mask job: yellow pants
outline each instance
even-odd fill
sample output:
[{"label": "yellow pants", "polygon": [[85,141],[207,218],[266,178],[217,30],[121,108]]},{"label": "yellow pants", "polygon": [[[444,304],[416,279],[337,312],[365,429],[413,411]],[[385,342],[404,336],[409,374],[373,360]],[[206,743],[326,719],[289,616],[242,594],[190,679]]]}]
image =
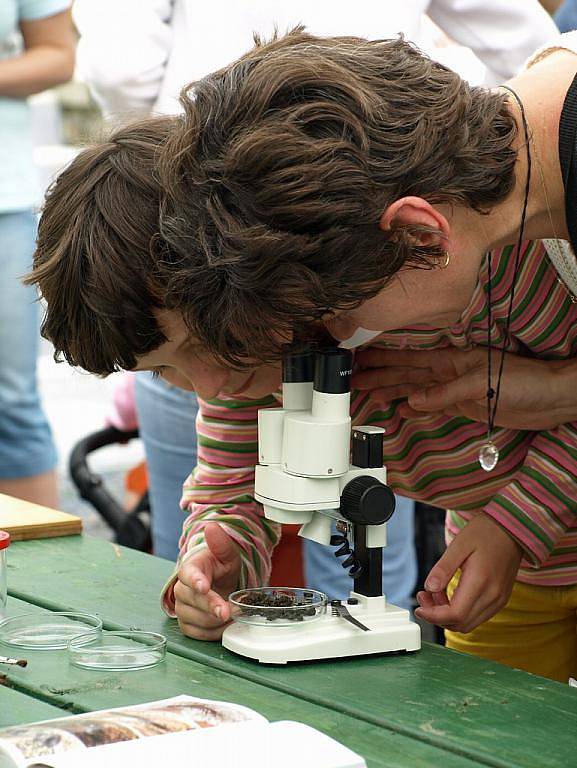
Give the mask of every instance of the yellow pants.
[{"label": "yellow pants", "polygon": [[[511,598],[505,607],[492,618],[469,633],[463,634],[445,630],[447,647],[491,660],[565,683],[570,676],[577,679],[577,586],[557,587],[541,587],[515,582]],[[459,581],[456,576],[451,583],[448,591],[450,597]]]}]

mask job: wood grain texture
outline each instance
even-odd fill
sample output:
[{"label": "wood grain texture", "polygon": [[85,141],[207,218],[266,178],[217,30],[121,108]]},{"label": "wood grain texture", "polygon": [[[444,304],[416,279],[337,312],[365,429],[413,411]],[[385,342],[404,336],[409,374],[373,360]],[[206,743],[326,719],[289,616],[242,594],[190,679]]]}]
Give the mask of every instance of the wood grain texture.
[{"label": "wood grain texture", "polygon": [[79,534],[82,530],[82,521],[79,517],[8,496],[0,493],[0,529],[10,533],[12,541],[26,540],[56,537]]},{"label": "wood grain texture", "polygon": [[241,681],[251,682],[268,690],[271,695],[288,695],[401,737],[466,758],[481,765],[531,768],[577,766],[577,695],[567,686],[429,644],[417,653],[275,667],[262,666],[229,653],[219,644],[194,641],[181,636],[175,621],[167,619],[160,611],[157,595],[173,567],[171,563],[85,536],[17,544],[10,551],[9,588],[14,596],[53,610],[71,608],[100,613],[109,628],[137,626],[166,634],[171,654],[213,670],[213,674],[224,672]]},{"label": "wood grain texture", "polygon": [[[66,713],[57,707],[40,700],[33,698],[26,694],[11,688],[5,684],[0,687],[0,727],[4,727],[21,724],[32,721],[47,720],[61,717]],[[0,684],[5,676],[0,673]],[[4,682],[9,682],[5,678]]]}]

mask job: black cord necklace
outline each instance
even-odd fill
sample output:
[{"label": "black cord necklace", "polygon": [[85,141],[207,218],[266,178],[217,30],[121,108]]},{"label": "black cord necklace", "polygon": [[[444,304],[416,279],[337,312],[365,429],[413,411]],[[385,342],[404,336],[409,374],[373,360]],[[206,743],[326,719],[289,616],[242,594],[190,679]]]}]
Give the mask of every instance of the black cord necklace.
[{"label": "black cord necklace", "polygon": [[500,86],[512,94],[517,102],[520,110],[525,137],[525,144],[527,156],[527,172],[524,201],[516,250],[513,279],[510,295],[503,342],[501,350],[496,390],[492,386],[492,348],[491,341],[492,319],[492,256],[490,250],[487,254],[488,273],[487,292],[488,309],[487,320],[488,375],[487,394],[487,439],[479,451],[479,461],[482,468],[488,472],[492,471],[497,465],[499,458],[499,451],[492,439],[496,414],[498,405],[507,344],[509,336],[509,332],[516,285],[516,280],[520,259],[521,249],[523,240],[531,177],[531,156],[529,142],[529,132],[523,103],[514,90],[507,86]]}]

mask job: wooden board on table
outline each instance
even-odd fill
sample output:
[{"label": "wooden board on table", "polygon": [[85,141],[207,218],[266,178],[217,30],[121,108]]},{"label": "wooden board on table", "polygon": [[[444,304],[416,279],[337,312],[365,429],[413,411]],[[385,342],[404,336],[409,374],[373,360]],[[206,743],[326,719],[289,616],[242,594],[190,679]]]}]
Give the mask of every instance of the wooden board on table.
[{"label": "wooden board on table", "polygon": [[5,495],[0,494],[0,529],[9,532],[12,540],[24,540],[64,536],[82,533],[82,519],[76,516]]}]

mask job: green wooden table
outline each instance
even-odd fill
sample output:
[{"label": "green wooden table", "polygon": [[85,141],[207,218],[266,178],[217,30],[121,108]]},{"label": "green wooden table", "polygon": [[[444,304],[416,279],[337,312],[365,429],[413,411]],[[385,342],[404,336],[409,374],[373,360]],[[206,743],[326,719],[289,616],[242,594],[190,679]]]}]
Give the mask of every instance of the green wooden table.
[{"label": "green wooden table", "polygon": [[[176,622],[165,617],[159,607],[159,593],[172,568],[172,563],[89,537],[77,536],[12,544],[9,550],[9,614],[75,609],[100,614],[107,629],[139,628],[161,632],[169,639],[167,661],[153,669],[127,673],[99,672],[77,669],[69,664],[65,651],[24,653],[29,662],[27,669],[4,667],[0,696],[0,726],[62,716],[63,711],[82,712],[163,698],[183,693],[245,704],[272,720],[296,718],[334,737],[364,756],[369,768],[431,768],[473,768],[480,765],[496,768],[577,768],[577,690],[542,678],[427,644],[417,653],[267,668],[229,653],[220,644],[194,641],[181,636]],[[8,655],[12,650],[0,643],[0,655]]]}]

